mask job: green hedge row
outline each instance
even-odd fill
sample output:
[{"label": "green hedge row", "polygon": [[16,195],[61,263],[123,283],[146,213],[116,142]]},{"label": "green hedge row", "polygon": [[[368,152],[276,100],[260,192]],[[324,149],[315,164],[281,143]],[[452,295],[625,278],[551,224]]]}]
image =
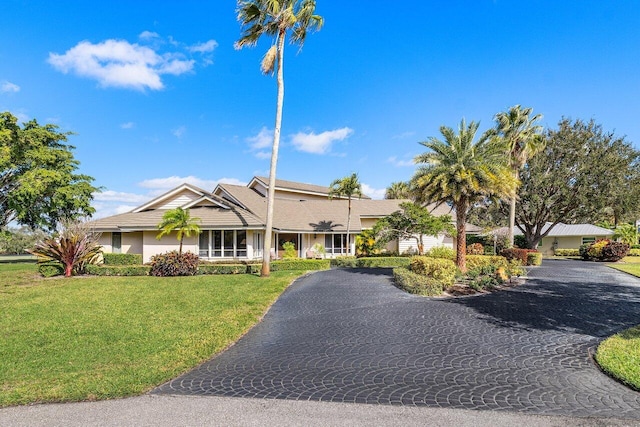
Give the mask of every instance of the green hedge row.
[{"label": "green hedge row", "polygon": [[296,258],[294,259],[290,259],[278,260],[271,262],[271,271],[298,270],[326,270],[331,267],[330,260],[326,259],[322,259],[318,260],[314,259],[300,259]]},{"label": "green hedge row", "polygon": [[47,278],[62,275],[64,274],[64,267],[61,263],[53,261],[48,262],[43,262],[38,264],[38,271],[43,277]]},{"label": "green hedge row", "polygon": [[105,265],[143,265],[143,259],[142,254],[115,253],[103,253],[103,260]]},{"label": "green hedge row", "polygon": [[409,293],[427,296],[438,296],[442,294],[444,290],[443,282],[436,279],[415,273],[404,267],[393,268],[394,282],[397,287],[404,290]]},{"label": "green hedge row", "polygon": [[577,249],[555,249],[554,251],[554,255],[556,256],[579,257],[580,255],[579,249],[575,248]]},{"label": "green hedge row", "polygon": [[202,264],[198,266],[198,275],[230,274],[256,274],[260,272],[261,268],[261,264]]},{"label": "green hedge row", "polygon": [[151,270],[151,266],[145,265],[87,265],[85,269],[87,274],[99,276],[148,276]]},{"label": "green hedge row", "polygon": [[527,265],[532,266],[538,266],[542,264],[542,254],[539,252],[529,252],[527,255]]},{"label": "green hedge row", "polygon": [[452,285],[455,281],[456,275],[458,271],[457,267],[454,262],[448,259],[440,258],[433,258],[426,256],[416,256],[411,259],[409,270],[413,273],[431,278],[441,283],[443,288],[446,288]]},{"label": "green hedge row", "polygon": [[630,249],[628,256],[640,256],[640,249]]},{"label": "green hedge row", "polygon": [[385,257],[377,256],[375,257],[364,257],[360,258],[352,257],[340,257],[330,260],[331,266],[334,267],[363,268],[385,268],[404,267],[408,267],[411,261],[411,258],[398,256],[387,256]]}]

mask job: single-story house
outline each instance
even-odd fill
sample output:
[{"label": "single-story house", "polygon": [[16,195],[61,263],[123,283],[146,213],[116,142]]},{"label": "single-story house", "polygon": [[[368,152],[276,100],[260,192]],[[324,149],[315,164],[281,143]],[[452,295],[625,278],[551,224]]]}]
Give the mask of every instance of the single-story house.
[{"label": "single-story house", "polygon": [[[185,237],[183,250],[198,253],[201,259],[212,260],[236,259],[234,260],[262,259],[267,205],[268,178],[255,176],[246,186],[226,184],[220,184],[211,192],[186,183],[126,213],[95,220],[92,224],[95,230],[102,233],[100,242],[105,252],[142,254],[144,262],[148,262],[152,256],[179,248],[175,232],[156,240],[158,225],[167,210],[179,207],[190,210],[191,216],[200,219],[199,226],[203,232],[198,236]],[[329,199],[329,187],[282,180],[276,180],[272,245],[270,252],[274,258],[282,257],[284,242],[294,242],[299,257],[306,257],[317,243],[325,248],[327,258],[354,253],[355,236],[364,230],[372,228],[377,220],[398,210],[403,200],[373,200],[366,196],[352,200],[352,211],[349,236],[347,236],[348,201],[344,198]],[[387,249],[392,252],[416,252],[415,240],[389,242]],[[452,237],[442,235],[437,237],[425,237],[425,249],[437,246],[453,246]],[[455,216],[447,205],[430,206],[434,215],[450,214]]]},{"label": "single-story house", "polygon": [[[571,224],[557,223],[551,230],[548,235],[542,238],[537,248],[544,256],[553,256],[555,249],[578,249],[581,245],[591,243],[601,239],[612,238],[615,231],[590,224]],[[553,223],[547,222],[541,231],[545,233]],[[514,231],[514,235],[524,235],[518,227]],[[495,231],[507,233],[507,227]]]}]

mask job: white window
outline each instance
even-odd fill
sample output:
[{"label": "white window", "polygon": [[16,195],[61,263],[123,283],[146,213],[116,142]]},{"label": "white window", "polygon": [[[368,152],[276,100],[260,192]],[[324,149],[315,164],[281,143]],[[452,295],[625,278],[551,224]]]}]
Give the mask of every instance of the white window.
[{"label": "white window", "polygon": [[199,238],[199,256],[205,258],[219,258],[223,257],[227,258],[246,257],[247,253],[246,230],[205,230],[200,233]]},{"label": "white window", "polygon": [[594,237],[582,237],[582,245],[594,243],[596,240],[596,238]]},{"label": "white window", "polygon": [[331,254],[347,254],[347,238],[346,234],[326,234],[325,237],[325,249],[326,253]]}]

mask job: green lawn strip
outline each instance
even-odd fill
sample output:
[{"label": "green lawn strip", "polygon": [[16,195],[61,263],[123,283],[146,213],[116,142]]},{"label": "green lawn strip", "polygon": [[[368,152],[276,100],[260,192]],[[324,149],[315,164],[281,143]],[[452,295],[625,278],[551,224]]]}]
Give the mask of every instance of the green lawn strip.
[{"label": "green lawn strip", "polygon": [[[234,342],[256,323],[268,307],[300,272],[284,271],[274,273],[267,279],[251,275],[200,276],[169,278],[143,277],[83,277],[67,279],[40,279],[29,286],[18,278],[0,294],[0,333],[3,343],[0,347],[0,406],[38,402],[90,400],[128,396],[142,393],[197,365]],[[34,274],[30,271],[3,264],[0,268],[0,278]]]},{"label": "green lawn strip", "polygon": [[635,276],[640,277],[640,263],[617,263],[615,264],[608,264],[609,267],[622,271]]},{"label": "green lawn strip", "polygon": [[601,343],[596,352],[596,360],[604,372],[616,379],[636,390],[640,391],[640,325],[618,333],[610,337]]}]

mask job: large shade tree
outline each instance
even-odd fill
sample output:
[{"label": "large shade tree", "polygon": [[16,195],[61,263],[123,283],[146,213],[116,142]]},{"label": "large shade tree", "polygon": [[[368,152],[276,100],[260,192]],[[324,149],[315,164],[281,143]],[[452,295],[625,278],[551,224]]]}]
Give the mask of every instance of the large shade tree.
[{"label": "large shade tree", "polygon": [[183,243],[184,237],[190,237],[192,233],[198,235],[201,231],[199,226],[200,218],[191,217],[189,209],[184,209],[179,207],[167,211],[163,214],[162,221],[158,224],[158,228],[160,231],[157,236],[158,240],[174,231],[176,232],[176,237],[179,242],[179,255],[182,255]]},{"label": "large shade tree", "polygon": [[347,233],[347,243],[348,253],[351,254],[350,236],[349,238],[350,231],[352,200],[355,197],[362,198],[362,186],[356,173],[353,173],[352,175],[334,180],[330,185],[329,196],[330,200],[335,197],[342,198],[347,198],[348,202]]},{"label": "large shade tree", "polygon": [[270,273],[270,252],[272,233],[277,160],[282,121],[282,115],[284,96],[284,79],[283,64],[285,40],[290,33],[291,42],[303,47],[308,31],[321,29],[323,22],[323,18],[315,14],[316,0],[238,0],[237,18],[241,25],[241,36],[234,46],[238,49],[248,46],[255,46],[263,35],[272,39],[272,45],[265,55],[261,65],[262,72],[266,74],[272,74],[275,70],[277,82],[277,94],[276,113],[269,178],[269,185],[267,199],[267,214],[264,243],[263,260],[261,275],[267,277]]},{"label": "large shade tree", "polygon": [[8,112],[2,112],[0,116],[0,231],[13,221],[33,229],[42,229],[55,230],[61,221],[84,217],[92,214],[95,210],[91,205],[93,193],[100,190],[92,185],[93,177],[77,173],[79,162],[73,155],[74,146],[66,144],[69,132],[59,132],[57,126],[50,124],[41,125],[34,119],[20,126],[15,116]]},{"label": "large shade tree", "polygon": [[420,201],[428,203],[450,203],[456,211],[456,264],[461,271],[466,271],[466,224],[467,214],[472,204],[489,197],[513,197],[517,184],[509,166],[508,160],[504,155],[504,146],[502,140],[495,137],[495,132],[491,130],[481,135],[477,142],[474,142],[479,124],[473,121],[467,125],[464,119],[459,124],[457,132],[446,126],[441,126],[440,131],[444,139],[430,137],[427,141],[419,142],[429,150],[416,157],[415,162],[420,165],[412,180]]},{"label": "large shade tree", "polygon": [[[523,108],[519,105],[515,105],[505,112],[497,113],[494,118],[496,122],[496,129],[498,133],[504,140],[509,158],[511,168],[516,179],[519,179],[519,172],[524,166],[529,158],[532,157],[544,149],[544,139],[541,134],[542,130],[542,126],[536,124],[543,116],[539,114],[532,116],[532,108]],[[508,238],[510,246],[513,246],[517,197],[515,195],[510,199],[509,222],[509,231]]]}]

